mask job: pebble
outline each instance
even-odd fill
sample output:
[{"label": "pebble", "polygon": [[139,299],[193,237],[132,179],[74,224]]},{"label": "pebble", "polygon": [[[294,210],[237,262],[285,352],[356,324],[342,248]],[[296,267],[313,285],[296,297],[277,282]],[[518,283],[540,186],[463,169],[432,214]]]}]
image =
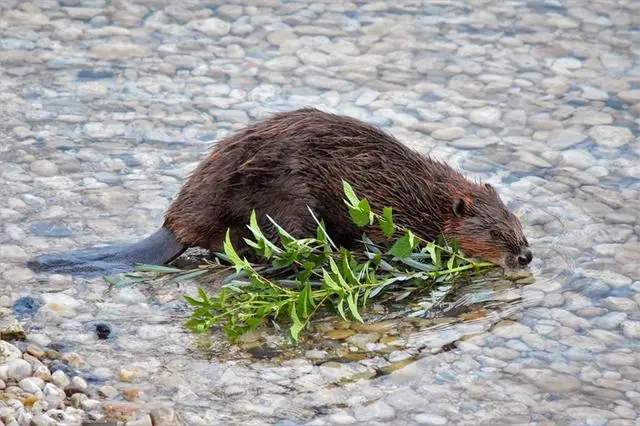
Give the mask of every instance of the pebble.
[{"label": "pebble", "polygon": [[20,359],[22,356],[22,352],[15,346],[10,343],[0,339],[0,364],[6,364],[11,360]]},{"label": "pebble", "polygon": [[435,414],[425,413],[415,415],[414,419],[417,423],[423,425],[427,425],[440,426],[448,424],[448,419],[445,417],[443,417]]},{"label": "pebble", "polygon": [[626,320],[622,322],[622,330],[625,337],[629,339],[636,339],[640,338],[640,321]]},{"label": "pebble", "polygon": [[35,393],[40,390],[44,387],[44,380],[35,377],[21,379],[19,383],[20,388],[29,393]]},{"label": "pebble", "polygon": [[31,165],[31,170],[36,174],[40,176],[46,177],[50,177],[58,175],[58,170],[56,164],[51,161],[47,160],[35,160]]},{"label": "pebble", "polygon": [[551,148],[555,149],[560,150],[566,149],[583,141],[586,139],[586,135],[584,135],[580,132],[572,130],[560,129],[555,129],[550,132],[547,138],[547,142]]},{"label": "pebble", "polygon": [[444,140],[449,141],[461,138],[465,136],[465,129],[461,127],[450,127],[446,128],[438,129],[431,133],[431,136],[436,139]]},{"label": "pebble", "polygon": [[640,102],[640,89],[635,89],[637,90],[628,90],[622,91],[617,93],[617,97],[622,101],[628,103],[635,103]]},{"label": "pebble", "polygon": [[19,381],[23,379],[28,377],[32,372],[32,368],[30,364],[26,361],[22,359],[10,359],[7,363],[7,372],[6,374],[7,378]]},{"label": "pebble", "polygon": [[187,26],[187,28],[192,28],[205,34],[212,37],[220,37],[225,35],[229,33],[231,28],[230,24],[218,18],[207,18],[209,19],[191,21]]},{"label": "pebble", "polygon": [[500,119],[502,115],[500,109],[493,107],[483,107],[472,111],[469,116],[470,121],[475,124],[480,126],[489,127],[499,127],[501,123]]},{"label": "pebble", "polygon": [[576,111],[570,121],[574,124],[579,124],[592,126],[603,125],[607,125],[613,123],[613,117],[608,113],[601,112],[589,110],[580,110]]},{"label": "pebble", "polygon": [[570,375],[557,373],[549,370],[535,369],[526,369],[522,371],[538,388],[544,392],[554,393],[553,394],[574,392],[580,389],[582,385],[578,379]]},{"label": "pebble", "polygon": [[635,301],[622,297],[607,297],[602,301],[602,305],[609,309],[613,311],[628,312],[632,312],[637,311],[638,305]]},{"label": "pebble", "polygon": [[[13,400],[0,398],[0,425],[108,423],[116,417],[130,425],[222,424],[242,410],[244,423],[369,424],[488,424],[502,418],[513,424],[632,425],[638,417],[640,365],[634,342],[640,339],[638,214],[640,80],[637,68],[637,2],[470,2],[460,9],[456,2],[330,2],[304,4],[300,1],[184,2],[79,0],[3,2],[0,60],[2,67],[1,116],[6,128],[0,144],[0,372],[0,394],[16,394]],[[222,349],[217,330],[213,340],[194,343],[182,325],[181,295],[194,284],[108,288],[104,280],[32,273],[25,265],[31,256],[114,242],[150,233],[184,179],[211,144],[245,124],[270,113],[309,105],[346,114],[380,126],[420,151],[432,153],[474,178],[494,180],[501,196],[520,218],[534,253],[534,284],[491,281],[458,289],[462,300],[483,308],[470,317],[414,318],[415,323],[374,330],[353,325],[299,346],[266,353],[277,358],[246,359],[238,346]],[[19,380],[9,378],[9,363],[29,363],[31,372]],[[259,333],[269,348],[280,347],[283,331]]]},{"label": "pebble", "polygon": [[91,54],[101,60],[109,61],[130,59],[148,57],[151,51],[147,47],[131,43],[123,42],[112,42],[110,43],[103,43],[97,44],[91,48]]},{"label": "pebble", "polygon": [[357,420],[361,422],[369,422],[374,420],[379,421],[389,421],[395,417],[395,412],[393,408],[387,404],[381,401],[377,401],[373,403],[365,406],[354,408],[354,414]]},{"label": "pebble", "polygon": [[619,148],[629,143],[634,138],[632,133],[627,127],[620,127],[603,125],[601,126],[595,126],[590,129],[589,134],[600,146],[611,149]]}]

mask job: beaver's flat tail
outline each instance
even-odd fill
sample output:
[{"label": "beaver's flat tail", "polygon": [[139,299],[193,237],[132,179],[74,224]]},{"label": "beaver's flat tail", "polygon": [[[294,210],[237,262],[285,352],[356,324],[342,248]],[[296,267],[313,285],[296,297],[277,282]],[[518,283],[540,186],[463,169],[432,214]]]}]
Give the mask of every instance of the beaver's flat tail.
[{"label": "beaver's flat tail", "polygon": [[132,271],[136,263],[161,265],[171,262],[183,253],[187,247],[178,241],[172,231],[163,227],[148,237],[133,244],[108,246],[77,251],[47,254],[39,256],[27,263],[28,267],[36,272],[41,272],[78,275],[86,277]]}]

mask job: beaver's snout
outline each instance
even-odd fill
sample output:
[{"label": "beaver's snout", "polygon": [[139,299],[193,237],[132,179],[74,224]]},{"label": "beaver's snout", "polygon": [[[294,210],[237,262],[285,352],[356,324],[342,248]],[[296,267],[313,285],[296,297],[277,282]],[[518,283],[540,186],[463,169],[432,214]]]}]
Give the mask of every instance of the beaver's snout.
[{"label": "beaver's snout", "polygon": [[533,255],[532,254],[531,250],[527,248],[521,250],[519,256],[518,254],[517,260],[520,266],[523,267],[527,266],[532,260]]}]

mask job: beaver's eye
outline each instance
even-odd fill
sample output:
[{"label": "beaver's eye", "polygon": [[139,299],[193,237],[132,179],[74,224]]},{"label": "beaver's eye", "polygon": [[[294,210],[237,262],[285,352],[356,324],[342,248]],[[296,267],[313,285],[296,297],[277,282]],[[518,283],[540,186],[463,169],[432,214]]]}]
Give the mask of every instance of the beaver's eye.
[{"label": "beaver's eye", "polygon": [[499,232],[495,230],[491,230],[490,233],[492,239],[495,240],[499,239],[500,238],[500,234]]}]

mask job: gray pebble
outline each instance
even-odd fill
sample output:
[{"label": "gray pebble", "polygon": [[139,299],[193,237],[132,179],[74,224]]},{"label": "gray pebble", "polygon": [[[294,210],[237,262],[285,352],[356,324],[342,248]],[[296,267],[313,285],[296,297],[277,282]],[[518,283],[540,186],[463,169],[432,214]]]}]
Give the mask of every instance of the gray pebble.
[{"label": "gray pebble", "polygon": [[395,410],[383,401],[376,401],[368,405],[356,407],[354,410],[354,414],[357,420],[361,422],[380,421],[389,421],[395,417]]},{"label": "gray pebble", "polygon": [[16,347],[10,343],[0,339],[0,364],[4,364],[11,360],[18,359],[22,358],[22,352]]},{"label": "gray pebble", "polygon": [[7,364],[7,378],[19,381],[27,377],[29,377],[32,371],[32,366],[26,361],[22,359],[10,359]]},{"label": "gray pebble", "polygon": [[20,388],[29,393],[35,393],[43,389],[44,385],[44,380],[36,377],[29,377],[23,379],[19,381]]},{"label": "gray pebble", "polygon": [[427,425],[440,426],[448,424],[448,418],[444,417],[434,414],[426,413],[422,413],[417,415],[413,418],[416,422],[422,425]]}]

